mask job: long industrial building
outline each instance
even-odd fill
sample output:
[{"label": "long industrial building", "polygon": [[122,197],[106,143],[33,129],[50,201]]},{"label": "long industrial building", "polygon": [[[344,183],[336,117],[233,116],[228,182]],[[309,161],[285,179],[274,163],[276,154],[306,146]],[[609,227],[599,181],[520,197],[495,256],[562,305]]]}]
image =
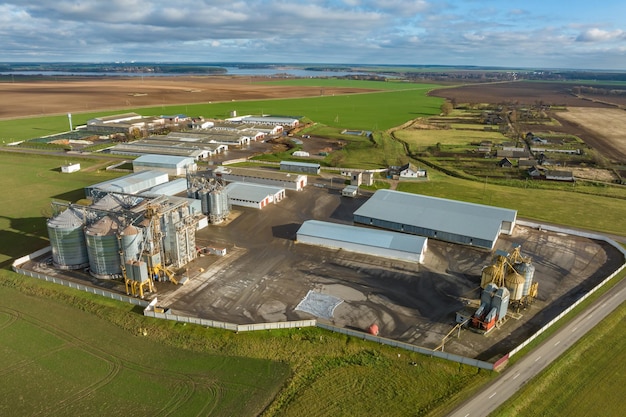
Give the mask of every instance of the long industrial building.
[{"label": "long industrial building", "polygon": [[354,212],[354,222],[360,224],[428,237],[459,244],[471,245],[484,248],[493,249],[500,234],[512,234],[516,220],[517,211],[513,210],[477,204],[389,190],[378,190],[370,199]]},{"label": "long industrial building", "polygon": [[273,170],[258,169],[237,167],[230,167],[220,166],[211,172],[212,176],[228,182],[238,182],[253,183],[281,187],[292,190],[301,191],[307,184],[307,176],[305,175],[280,172]]},{"label": "long industrial building", "polygon": [[135,159],[132,163],[134,172],[139,172],[149,170],[154,170],[166,173],[171,176],[184,176],[188,170],[193,171],[197,171],[197,165],[193,157],[185,157],[169,155],[151,154],[146,154]]},{"label": "long industrial building", "polygon": [[94,197],[94,193],[99,195],[95,197],[100,197],[105,194],[112,192],[131,194],[136,194],[149,189],[155,186],[168,182],[169,178],[167,173],[151,170],[133,173],[122,177],[85,187],[85,193],[88,198]]},{"label": "long industrial building", "polygon": [[405,261],[422,263],[427,249],[427,238],[418,236],[369,228],[312,220],[304,221],[297,233],[297,242],[302,243],[338,249],[375,256]]}]

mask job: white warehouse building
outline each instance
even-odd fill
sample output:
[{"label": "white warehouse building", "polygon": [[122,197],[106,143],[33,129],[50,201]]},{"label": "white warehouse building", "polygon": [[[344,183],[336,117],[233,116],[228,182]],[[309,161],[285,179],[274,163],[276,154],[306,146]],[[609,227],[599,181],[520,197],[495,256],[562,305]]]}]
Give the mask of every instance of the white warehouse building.
[{"label": "white warehouse building", "polygon": [[374,256],[400,260],[405,261],[423,263],[427,247],[427,238],[418,236],[401,233],[327,222],[312,220],[304,221],[297,233],[297,242],[337,249]]},{"label": "white warehouse building", "polygon": [[232,182],[225,187],[229,202],[233,206],[240,206],[251,207],[261,209],[270,204],[276,204],[285,198],[285,188],[251,183]]},{"label": "white warehouse building", "polygon": [[459,244],[471,245],[493,250],[500,233],[512,234],[516,221],[517,210],[508,209],[390,190],[379,190],[354,213],[354,222],[370,226],[428,237]]},{"label": "white warehouse building", "polygon": [[153,170],[167,173],[171,176],[184,176],[187,170],[193,171],[197,171],[197,165],[193,157],[174,156],[170,155],[146,154],[135,159],[132,163],[134,172],[139,172],[149,170]]}]

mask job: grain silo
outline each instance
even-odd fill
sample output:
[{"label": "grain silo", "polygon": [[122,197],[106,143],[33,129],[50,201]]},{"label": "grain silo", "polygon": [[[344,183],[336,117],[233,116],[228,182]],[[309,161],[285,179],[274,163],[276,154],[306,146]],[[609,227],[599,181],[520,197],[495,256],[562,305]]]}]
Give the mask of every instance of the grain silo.
[{"label": "grain silo", "polygon": [[522,291],[522,296],[526,296],[529,295],[531,286],[532,285],[535,271],[535,266],[529,261],[527,262],[522,262],[514,265],[517,272],[523,276],[525,280],[524,285]]},{"label": "grain silo", "polygon": [[523,289],[525,281],[524,277],[511,268],[509,272],[506,276],[504,280],[505,286],[509,290],[510,294],[510,300],[517,301],[521,300],[523,296]]},{"label": "grain silo", "polygon": [[142,229],[133,225],[128,225],[119,235],[121,249],[124,261],[133,260],[138,260],[142,249],[143,233]]},{"label": "grain silo", "polygon": [[116,277],[121,274],[121,262],[119,245],[117,233],[118,231],[118,223],[109,216],[105,216],[85,228],[85,238],[89,262],[90,272],[94,277],[107,279]]},{"label": "grain silo", "polygon": [[210,223],[219,223],[226,219],[230,213],[230,206],[228,200],[228,196],[226,191],[224,187],[220,184],[211,190],[208,195],[208,206],[209,210],[208,214]]},{"label": "grain silo", "polygon": [[61,269],[79,269],[87,266],[89,262],[83,229],[85,221],[85,217],[83,212],[72,207],[68,208],[56,216],[47,221],[47,228],[52,251],[52,257],[54,266]]}]

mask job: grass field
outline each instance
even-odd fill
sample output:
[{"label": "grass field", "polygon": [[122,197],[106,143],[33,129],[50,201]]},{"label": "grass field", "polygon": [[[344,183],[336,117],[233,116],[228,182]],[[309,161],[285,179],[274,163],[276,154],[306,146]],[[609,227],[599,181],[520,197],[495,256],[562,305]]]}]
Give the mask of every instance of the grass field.
[{"label": "grass field", "polygon": [[[378,92],[308,98],[283,99],[278,100],[240,101],[170,106],[160,106],[85,113],[77,113],[72,115],[74,126],[85,124],[91,118],[125,112],[135,112],[147,116],[167,114],[183,114],[213,118],[227,118],[234,109],[239,114],[267,114],[297,116],[302,116],[324,125],[352,129],[375,130],[385,130],[417,117],[438,114],[443,99],[426,96],[427,92],[438,86],[430,84],[410,84],[357,81],[346,80],[341,83],[356,87],[369,88],[384,86],[394,87]],[[35,117],[0,121],[0,144],[29,139],[66,131],[69,127],[67,115]]]},{"label": "grass field", "polygon": [[499,143],[508,140],[505,136],[498,132],[489,132],[473,130],[439,129],[411,129],[409,130],[398,130],[393,133],[397,138],[407,143],[410,149],[415,152],[438,143],[442,145],[466,145],[481,143],[479,142],[489,140],[495,143]]},{"label": "grass field", "polygon": [[4,382],[0,385],[0,415],[111,416],[144,415],[201,415],[208,416],[257,415],[269,404],[289,375],[288,364],[268,360],[205,354],[179,349],[139,336],[132,336],[124,330],[76,308],[40,297],[33,297],[0,285],[0,297],[3,301],[0,311],[0,373]]},{"label": "grass field", "polygon": [[546,369],[541,375],[533,380],[492,414],[499,417],[530,417],[559,415],[573,417],[602,416],[623,416],[623,404],[619,399],[623,398],[626,385],[626,374],[622,365],[626,360],[626,339],[624,335],[623,325],[626,320],[626,305],[622,305]]}]

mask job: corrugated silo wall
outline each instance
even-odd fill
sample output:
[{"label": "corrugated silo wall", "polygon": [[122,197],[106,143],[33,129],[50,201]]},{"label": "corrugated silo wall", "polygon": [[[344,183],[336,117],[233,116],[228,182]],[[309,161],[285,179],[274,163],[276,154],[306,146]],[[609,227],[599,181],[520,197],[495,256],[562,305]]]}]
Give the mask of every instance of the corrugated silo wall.
[{"label": "corrugated silo wall", "polygon": [[399,223],[354,214],[354,222],[390,230],[412,234],[449,242],[475,246],[483,248],[492,249],[496,242],[483,239],[474,238],[469,236],[460,235],[412,225],[406,225]]}]

